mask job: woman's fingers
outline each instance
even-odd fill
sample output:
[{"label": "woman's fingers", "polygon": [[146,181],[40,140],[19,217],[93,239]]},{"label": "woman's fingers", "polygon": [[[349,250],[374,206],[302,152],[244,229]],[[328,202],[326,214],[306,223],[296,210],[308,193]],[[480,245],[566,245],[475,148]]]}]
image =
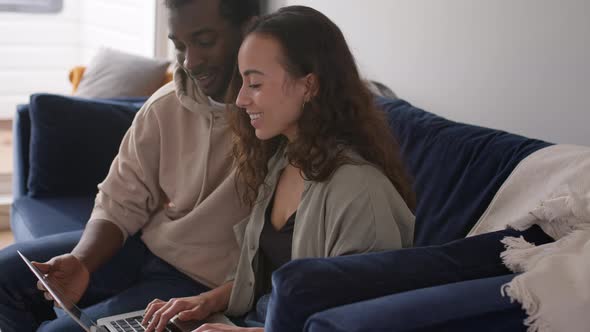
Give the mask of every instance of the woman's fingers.
[{"label": "woman's fingers", "polygon": [[160,316],[158,324],[155,331],[159,332],[164,331],[166,325],[175,315],[184,310],[187,309],[187,302],[180,300],[172,300],[168,303],[169,305],[166,309],[162,308],[163,311]]},{"label": "woman's fingers", "polygon": [[151,302],[148,305],[145,310],[144,315],[142,322],[142,325],[145,326],[151,321],[153,316],[155,312],[167,303],[159,299],[156,299]]},{"label": "woman's fingers", "polygon": [[164,331],[167,324],[173,319],[178,319],[181,321],[194,320],[198,320],[206,318],[211,314],[211,311],[206,303],[206,298],[199,295],[190,297],[175,299],[170,299],[169,301],[165,302],[158,299],[152,301],[146,308],[142,322],[143,327],[147,325],[146,332],[159,332]]},{"label": "woman's fingers", "polygon": [[189,304],[185,301],[181,299],[172,299],[167,302],[164,302],[160,304],[157,303],[153,305],[158,307],[156,309],[153,313],[145,332],[151,332],[153,331],[160,332],[164,331],[166,325],[177,313],[190,308]]}]

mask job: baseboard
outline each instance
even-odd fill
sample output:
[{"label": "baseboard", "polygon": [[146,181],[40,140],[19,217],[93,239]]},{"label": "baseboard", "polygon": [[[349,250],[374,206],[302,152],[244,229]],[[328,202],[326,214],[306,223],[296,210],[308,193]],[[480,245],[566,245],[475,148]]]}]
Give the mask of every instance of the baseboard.
[{"label": "baseboard", "polygon": [[[12,202],[12,173],[7,172],[5,163],[8,160],[3,159],[2,170],[0,173],[0,231],[6,230],[10,228],[9,224],[10,216],[10,206]],[[11,121],[0,120],[0,129],[3,133],[2,138],[5,138],[4,132],[9,131],[12,125]],[[2,154],[7,153],[12,150],[10,148],[6,149],[5,142],[2,142],[3,145],[1,147]],[[5,158],[6,156],[0,154],[0,158]]]},{"label": "baseboard", "polygon": [[12,185],[12,175],[10,174],[6,174],[0,173],[0,197],[5,196],[9,196],[11,195]]},{"label": "baseboard", "polygon": [[12,198],[8,196],[0,196],[0,231],[7,230],[10,228],[10,205],[12,201]]},{"label": "baseboard", "polygon": [[0,130],[11,130],[12,128],[12,120],[10,119],[0,119]]}]

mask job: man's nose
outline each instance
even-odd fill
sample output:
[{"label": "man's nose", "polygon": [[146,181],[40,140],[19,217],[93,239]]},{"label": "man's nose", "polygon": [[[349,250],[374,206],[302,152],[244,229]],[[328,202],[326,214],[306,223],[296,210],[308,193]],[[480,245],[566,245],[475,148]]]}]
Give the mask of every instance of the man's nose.
[{"label": "man's nose", "polygon": [[206,59],[203,53],[198,51],[193,48],[187,48],[186,53],[185,51],[184,67],[190,71],[190,72],[194,72],[198,70],[205,62],[206,64]]}]

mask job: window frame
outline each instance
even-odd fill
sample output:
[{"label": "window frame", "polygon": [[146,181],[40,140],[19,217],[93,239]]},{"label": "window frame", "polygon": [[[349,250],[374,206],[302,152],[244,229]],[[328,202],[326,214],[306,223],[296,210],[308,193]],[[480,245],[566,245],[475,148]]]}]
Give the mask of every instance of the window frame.
[{"label": "window frame", "polygon": [[0,12],[7,12],[30,13],[58,13],[62,11],[63,7],[63,0],[0,0]]}]

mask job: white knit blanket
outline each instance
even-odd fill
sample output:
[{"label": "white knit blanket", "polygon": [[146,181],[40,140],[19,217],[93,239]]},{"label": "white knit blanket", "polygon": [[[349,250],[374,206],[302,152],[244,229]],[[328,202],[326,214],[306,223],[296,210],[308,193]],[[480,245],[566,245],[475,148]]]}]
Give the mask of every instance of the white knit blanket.
[{"label": "white knit blanket", "polygon": [[524,272],[502,287],[502,293],[521,303],[528,316],[525,322],[531,332],[590,331],[590,148],[581,146],[555,145],[538,151],[523,160],[504,183],[487,209],[469,235],[475,235],[502,229],[508,226],[521,230],[536,224],[557,241],[548,244],[537,246],[520,238],[507,237],[503,241],[507,249],[501,255],[507,267],[515,272]]}]

